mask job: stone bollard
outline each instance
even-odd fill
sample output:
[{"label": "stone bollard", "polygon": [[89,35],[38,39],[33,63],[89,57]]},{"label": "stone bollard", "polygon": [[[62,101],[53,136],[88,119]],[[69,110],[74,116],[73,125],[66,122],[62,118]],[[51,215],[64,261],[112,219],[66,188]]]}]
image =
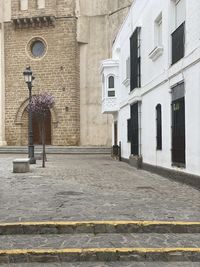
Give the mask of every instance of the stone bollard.
[{"label": "stone bollard", "polygon": [[13,162],[13,173],[23,173],[30,172],[30,165],[29,158],[24,158],[26,159],[14,159]]}]

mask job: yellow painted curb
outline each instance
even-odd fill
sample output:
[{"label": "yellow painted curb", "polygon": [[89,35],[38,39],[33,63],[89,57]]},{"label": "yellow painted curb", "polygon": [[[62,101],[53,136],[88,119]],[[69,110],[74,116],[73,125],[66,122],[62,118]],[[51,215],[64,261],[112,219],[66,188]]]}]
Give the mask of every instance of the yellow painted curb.
[{"label": "yellow painted curb", "polygon": [[64,249],[26,249],[6,250],[0,250],[0,256],[5,255],[17,255],[24,254],[22,255],[35,254],[39,254],[37,255],[44,254],[52,254],[50,255],[56,254],[60,254],[75,253],[79,254],[100,253],[136,253],[140,254],[145,253],[162,253],[185,252],[189,252],[200,253],[200,248],[68,248]]},{"label": "yellow painted curb", "polygon": [[83,225],[84,226],[103,225],[109,225],[113,226],[122,225],[128,225],[145,226],[149,226],[154,225],[152,226],[159,225],[172,225],[178,226],[176,225],[185,226],[193,226],[200,225],[200,221],[198,222],[177,221],[46,221],[40,222],[35,221],[37,222],[16,222],[0,223],[0,227],[9,226],[44,226],[48,225],[63,226],[79,226]]}]

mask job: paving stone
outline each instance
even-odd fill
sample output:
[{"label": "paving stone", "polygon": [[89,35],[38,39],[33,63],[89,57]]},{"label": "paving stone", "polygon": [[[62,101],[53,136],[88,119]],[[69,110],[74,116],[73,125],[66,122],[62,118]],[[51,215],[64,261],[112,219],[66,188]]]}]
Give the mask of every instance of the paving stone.
[{"label": "paving stone", "polygon": [[200,198],[199,191],[189,186],[180,184],[157,175],[146,172],[142,170],[137,170],[125,163],[113,160],[107,155],[48,155],[48,161],[45,168],[41,168],[40,162],[35,165],[31,165],[31,173],[21,174],[12,173],[12,161],[17,155],[0,155],[0,198],[1,204],[0,217],[0,221],[4,222],[25,221],[80,220],[171,220],[200,221]]},{"label": "paving stone", "polygon": [[[112,160],[109,156],[103,155],[49,155],[45,170],[39,164],[31,165],[31,173],[21,174],[12,173],[12,161],[15,155],[0,155],[0,201],[1,205],[0,216],[0,221],[4,222],[27,221],[90,220],[172,220],[199,221],[200,215],[199,191],[193,188],[141,170],[136,170],[125,163]],[[52,227],[52,232],[56,235],[30,236],[0,236],[0,247],[5,248],[27,248],[38,247],[42,248],[49,247],[59,247],[63,248],[67,246],[74,247],[82,246],[89,247],[93,246],[98,247],[136,246],[140,247],[176,246],[199,247],[200,239],[198,235],[186,235],[167,234],[163,235],[153,234],[148,235],[140,234],[98,235],[94,236],[89,234],[70,237],[70,235],[57,235],[62,229]],[[0,266],[21,267],[57,266],[80,267],[162,267],[187,267],[199,267],[200,263],[158,263],[144,263],[122,262],[109,263],[99,262],[86,262],[84,263],[32,263],[6,264],[0,263]],[[95,232],[104,230],[105,226],[97,226]],[[90,260],[94,261],[96,256],[90,254]],[[170,256],[176,259],[179,255],[173,254]],[[120,227],[116,227],[116,232],[120,232]],[[101,260],[109,260],[109,254],[107,258],[101,258]],[[23,232],[23,228],[19,230],[19,234]],[[73,232],[73,227],[67,233]],[[8,258],[4,257],[6,263]],[[54,255],[51,260],[55,260]]]},{"label": "paving stone", "polygon": [[14,264],[10,264],[0,265],[2,267],[200,267],[199,263],[178,262],[172,262],[168,263],[164,262],[151,262],[153,263],[137,262],[133,263],[133,262],[107,262],[87,262],[77,263],[79,262],[74,263],[70,263],[66,262],[67,263],[28,263]]},{"label": "paving stone", "polygon": [[118,248],[122,247],[149,248],[185,247],[196,248],[200,247],[200,234],[158,234],[152,233],[148,234],[144,234],[101,234],[95,235],[91,234],[57,235],[12,235],[0,236],[0,249],[4,250],[5,249],[53,249],[76,248]]}]

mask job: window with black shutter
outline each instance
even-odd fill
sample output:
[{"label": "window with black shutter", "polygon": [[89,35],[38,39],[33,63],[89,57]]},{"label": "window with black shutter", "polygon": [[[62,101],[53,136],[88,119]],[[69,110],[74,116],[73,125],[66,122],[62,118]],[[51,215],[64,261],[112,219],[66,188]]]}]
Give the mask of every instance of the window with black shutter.
[{"label": "window with black shutter", "polygon": [[172,64],[176,63],[178,61],[182,58],[184,57],[185,47],[185,23],[182,23],[172,34]]},{"label": "window with black shutter", "polygon": [[141,77],[140,72],[141,66],[140,61],[141,63],[140,56],[140,29],[141,28],[137,27],[130,39],[130,78],[130,82],[131,86],[130,89],[131,91],[141,86]]},{"label": "window with black shutter", "polygon": [[157,133],[156,140],[156,144],[157,142],[156,149],[158,150],[162,150],[162,115],[161,106],[159,103],[156,107],[156,135]]}]

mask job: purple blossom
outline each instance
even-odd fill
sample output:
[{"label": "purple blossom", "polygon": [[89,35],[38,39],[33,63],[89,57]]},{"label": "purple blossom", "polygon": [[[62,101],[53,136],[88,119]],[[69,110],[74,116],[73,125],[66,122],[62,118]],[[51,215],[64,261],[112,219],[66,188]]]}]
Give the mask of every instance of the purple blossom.
[{"label": "purple blossom", "polygon": [[30,107],[33,113],[34,113],[39,116],[44,115],[47,113],[48,113],[49,109],[51,109],[55,103],[54,97],[51,95],[45,92],[45,93],[37,95],[32,97],[32,101],[31,102]]}]

